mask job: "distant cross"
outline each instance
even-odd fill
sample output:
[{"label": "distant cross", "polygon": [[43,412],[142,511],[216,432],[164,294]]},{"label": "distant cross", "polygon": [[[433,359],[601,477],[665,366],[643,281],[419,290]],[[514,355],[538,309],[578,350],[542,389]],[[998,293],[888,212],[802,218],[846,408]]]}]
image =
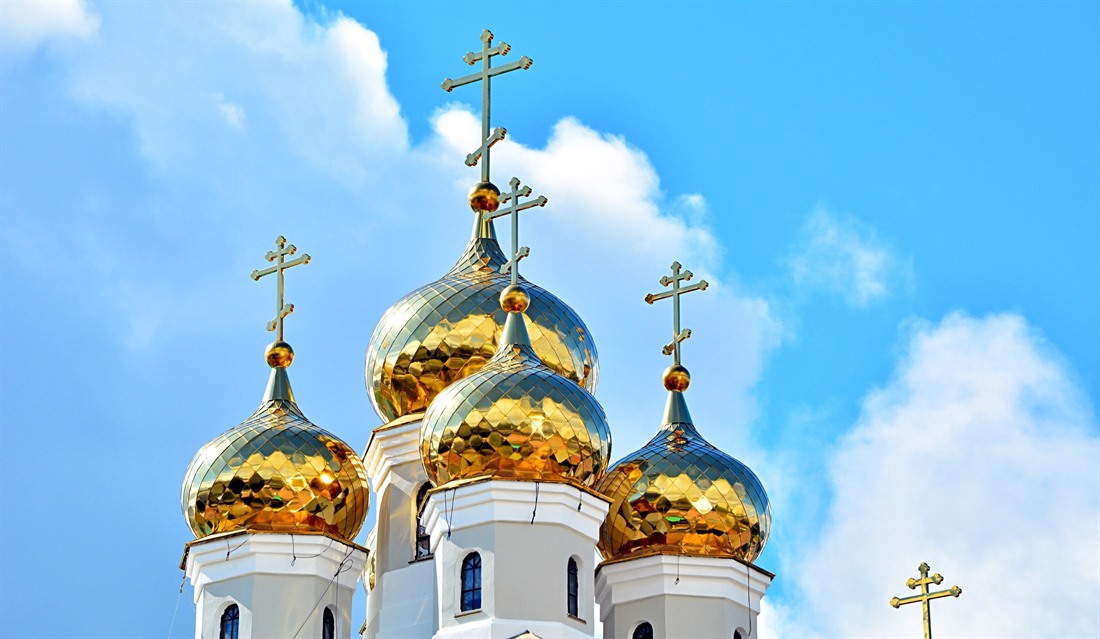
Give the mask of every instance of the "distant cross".
[{"label": "distant cross", "polygon": [[442,88],[449,93],[454,88],[482,80],[482,124],[481,145],[477,150],[467,156],[466,162],[467,166],[475,166],[479,159],[483,159],[481,166],[481,182],[489,182],[490,155],[489,150],[492,145],[504,138],[506,129],[498,128],[490,133],[490,77],[521,69],[529,69],[533,61],[525,55],[516,61],[495,68],[491,67],[491,57],[497,55],[506,56],[512,47],[503,42],[494,47],[491,46],[493,35],[489,30],[484,30],[480,36],[483,46],[480,52],[469,52],[462,58],[467,64],[472,66],[478,61],[482,61],[482,70],[455,80],[448,78],[443,81]]},{"label": "distant cross", "polygon": [[930,600],[949,596],[959,597],[963,591],[956,585],[947,590],[933,593],[929,593],[929,584],[939,585],[943,581],[943,577],[938,573],[928,576],[930,568],[927,564],[922,562],[918,568],[920,575],[919,579],[910,578],[906,584],[910,589],[921,589],[921,595],[904,598],[893,597],[889,604],[895,608],[912,603],[921,602],[923,610],[924,633],[925,639],[932,639],[930,612]]},{"label": "distant cross", "polygon": [[294,304],[284,304],[284,271],[300,264],[308,264],[311,258],[307,253],[290,261],[285,261],[285,257],[294,255],[297,250],[295,246],[286,244],[286,239],[280,235],[276,240],[277,250],[266,252],[265,259],[270,262],[278,261],[275,265],[261,270],[254,270],[251,274],[252,279],[257,280],[274,272],[277,276],[277,300],[275,317],[267,325],[267,331],[277,331],[277,341],[283,341],[284,335],[283,325],[285,317],[292,313],[294,309]]},{"label": "distant cross", "polygon": [[681,265],[678,261],[671,265],[672,277],[665,276],[660,279],[661,286],[672,286],[672,290],[648,295],[644,298],[648,304],[652,304],[656,301],[672,297],[673,303],[673,341],[662,348],[662,352],[666,355],[674,355],[674,364],[678,366],[681,362],[680,344],[691,336],[691,329],[680,329],[680,296],[686,293],[697,290],[706,290],[710,284],[704,279],[693,285],[682,287],[679,283],[689,281],[693,276],[693,272],[685,270],[681,272]]},{"label": "distant cross", "polygon": [[[545,206],[548,201],[546,197],[540,195],[533,200],[520,204],[518,199],[531,196],[532,191],[529,186],[520,187],[521,181],[514,176],[510,181],[511,192],[500,194],[500,206],[494,213],[485,213],[489,220],[511,214],[512,245],[512,252],[511,257],[507,263],[501,267],[500,273],[511,273],[511,284],[518,284],[518,262],[529,255],[530,249],[525,246],[519,246],[519,212],[532,208]],[[509,207],[504,205],[510,203]]]}]

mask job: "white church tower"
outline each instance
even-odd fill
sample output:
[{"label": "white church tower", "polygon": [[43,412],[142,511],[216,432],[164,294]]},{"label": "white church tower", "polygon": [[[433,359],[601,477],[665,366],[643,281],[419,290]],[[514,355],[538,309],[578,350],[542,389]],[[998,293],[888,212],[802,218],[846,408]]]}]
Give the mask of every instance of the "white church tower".
[{"label": "white church tower", "polygon": [[[489,126],[489,82],[496,75],[531,67],[528,57],[495,68],[489,63],[511,49],[484,31],[479,52],[468,53],[463,60],[480,67],[480,72],[444,83],[445,90],[480,81],[483,89],[482,146],[467,157],[468,166],[481,165],[481,182],[472,189],[468,200],[474,212],[473,234],[463,254],[447,275],[406,295],[386,312],[372,335],[366,356],[366,383],[372,404],[385,423],[373,432],[364,459],[380,505],[378,523],[368,543],[377,548],[367,568],[368,599],[365,638],[456,636],[513,636],[533,627],[563,629],[563,636],[593,636],[593,547],[608,501],[591,489],[608,463],[609,441],[603,414],[588,393],[595,388],[598,372],[596,349],[588,329],[574,311],[549,292],[517,276],[497,241],[492,219],[546,203],[545,197],[518,204],[530,191],[517,186],[504,195],[489,180],[489,150],[505,133]],[[545,390],[520,398],[502,395],[496,408],[484,403],[485,416],[446,414],[442,394],[485,369],[506,339],[517,355],[508,371],[496,370],[494,379],[513,386],[527,368],[552,378]],[[531,602],[531,577],[544,560],[561,587],[552,594],[561,602],[553,612]],[[561,419],[552,403],[559,397],[580,403],[593,416],[591,426],[571,416],[567,432],[552,432]],[[558,559],[529,556],[521,563],[516,553],[532,554],[522,540],[543,534],[569,552]],[[458,426],[462,434],[438,432],[454,450],[422,448],[431,434],[451,420],[473,419]],[[510,283],[516,283],[509,304],[523,303],[528,312],[516,311],[518,328],[504,331],[508,315],[498,298]],[[467,576],[480,575],[479,606],[472,588],[462,600],[462,566],[469,558]],[[524,413],[521,404],[544,396],[547,409]],[[503,574],[502,570],[518,570],[518,582]],[[568,591],[571,578],[578,588],[571,599]],[[574,556],[575,576],[570,578],[569,559]],[[578,441],[595,430],[595,441]],[[474,569],[473,549],[482,563]],[[425,411],[436,420],[429,425]],[[573,388],[585,395],[577,400]]]},{"label": "white church tower", "polygon": [[364,522],[370,497],[365,470],[357,453],[340,439],[311,423],[296,404],[287,373],[295,353],[283,339],[283,319],[294,307],[283,303],[283,270],[310,261],[308,255],[286,262],[296,249],[281,237],[266,258],[277,265],[251,274],[255,279],[274,272],[278,280],[277,314],[268,329],[278,331],[277,340],[266,349],[266,360],[272,370],[261,405],[246,421],[213,439],[197,452],[186,472],[182,490],[183,515],[196,538],[187,544],[182,566],[194,587],[196,614],[196,639],[350,639],[352,596],[367,557],[366,549],[353,542]]},{"label": "white church tower", "polygon": [[661,428],[645,447],[619,461],[598,486],[612,501],[610,513],[600,532],[599,548],[605,559],[596,572],[596,596],[600,605],[605,637],[633,639],[693,639],[699,637],[755,639],[761,600],[774,575],[751,564],[765,546],[770,526],[770,506],[762,485],[750,469],[706,442],[693,425],[683,394],[690,384],[690,374],[680,363],[680,343],[692,334],[680,328],[680,294],[708,288],[706,280],[682,287],[693,275],[674,262],[671,277],[663,277],[660,282],[672,290],[645,297],[648,303],[672,297],[674,322],[673,341],[664,348],[665,355],[674,355],[674,365],[663,374],[668,397]]}]

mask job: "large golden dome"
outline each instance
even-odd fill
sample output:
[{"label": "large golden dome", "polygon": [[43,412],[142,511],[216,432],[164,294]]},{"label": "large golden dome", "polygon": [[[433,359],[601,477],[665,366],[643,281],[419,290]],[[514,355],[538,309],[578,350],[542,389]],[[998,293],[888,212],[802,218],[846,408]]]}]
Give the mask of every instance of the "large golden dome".
[{"label": "large golden dome", "polygon": [[280,348],[269,349],[268,359],[274,368],[262,405],[246,421],[215,438],[200,449],[188,467],[182,487],[182,506],[187,523],[198,539],[216,533],[243,530],[294,533],[328,533],[348,541],[352,541],[365,521],[369,502],[369,491],[365,469],[357,453],[342,441],[309,421],[294,403],[284,365],[289,365],[290,358],[279,359]]},{"label": "large golden dome", "polygon": [[602,407],[586,389],[564,377],[540,361],[528,338],[522,309],[538,302],[523,295],[518,296],[511,286],[500,299],[516,312],[509,312],[500,348],[485,366],[454,383],[438,394],[425,414],[421,432],[421,454],[427,473],[436,486],[459,480],[484,477],[568,482],[591,487],[601,478],[609,462],[611,435]]},{"label": "large golden dome", "polygon": [[606,559],[651,554],[676,554],[733,557],[750,562],[759,556],[767,540],[771,518],[768,498],[759,480],[748,467],[706,442],[693,425],[681,392],[665,378],[670,391],[663,426],[646,446],[618,462],[599,483],[598,490],[613,500],[609,513],[601,528],[598,548]]},{"label": "large golden dome", "polygon": [[[491,220],[476,224],[474,235],[461,258],[445,276],[408,294],[388,309],[375,330],[366,352],[365,376],[371,402],[382,419],[389,421],[410,413],[425,410],[435,397],[449,385],[479,370],[496,352],[506,315],[498,304],[497,295],[510,281],[499,269],[508,261],[495,238]],[[576,313],[556,296],[525,280],[521,280],[532,298],[532,311],[527,314],[526,322],[534,352],[552,371],[593,391],[598,377],[597,351],[588,329]]]}]

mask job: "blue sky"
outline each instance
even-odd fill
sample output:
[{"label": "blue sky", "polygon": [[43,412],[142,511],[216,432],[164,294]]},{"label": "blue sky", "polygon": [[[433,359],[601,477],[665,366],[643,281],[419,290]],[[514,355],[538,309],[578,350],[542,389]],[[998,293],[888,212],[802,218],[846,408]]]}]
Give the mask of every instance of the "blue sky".
[{"label": "blue sky", "polygon": [[[688,400],[703,435],[756,470],[771,495],[775,528],[760,565],[778,574],[761,621],[765,637],[910,636],[920,614],[885,605],[924,560],[966,592],[937,610],[937,628],[958,637],[1100,637],[1100,430],[1095,411],[1100,383],[1100,5],[1096,3],[374,3],[4,3],[0,8],[0,472],[0,636],[167,636],[181,574],[176,563],[189,536],[177,502],[184,469],[199,446],[249,415],[263,391],[271,290],[247,278],[280,232],[315,260],[289,274],[287,337],[299,354],[290,374],[305,414],[361,450],[378,422],[363,391],[362,356],[375,323],[392,301],[442,274],[459,254],[471,223],[463,194],[477,176],[461,160],[476,144],[477,90],[441,91],[439,81],[465,73],[461,58],[485,27],[536,63],[495,83],[494,122],[510,133],[493,158],[497,184],[517,174],[551,202],[524,220],[525,274],[572,304],[593,331],[601,356],[600,398],[613,428],[615,459],[644,444],[658,425],[668,310],[641,302],[674,258],[715,285],[684,300],[685,363],[694,373]],[[187,586],[172,637],[194,633]]]}]

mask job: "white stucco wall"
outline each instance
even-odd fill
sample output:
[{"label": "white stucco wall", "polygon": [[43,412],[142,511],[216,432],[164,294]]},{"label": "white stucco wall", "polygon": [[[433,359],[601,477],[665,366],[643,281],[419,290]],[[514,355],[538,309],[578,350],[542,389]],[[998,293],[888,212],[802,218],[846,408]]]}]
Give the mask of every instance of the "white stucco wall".
[{"label": "white stucco wall", "polygon": [[772,579],[770,574],[754,566],[732,559],[667,555],[654,555],[600,565],[596,577],[596,595],[604,627],[604,637],[611,639],[630,639],[635,628],[645,620],[653,626],[654,636],[664,639],[696,639],[700,637],[733,639],[735,631],[740,630],[744,639],[755,639],[761,600]]},{"label": "white stucco wall", "polygon": [[240,612],[239,635],[241,639],[287,639],[296,635],[298,639],[321,639],[323,610],[327,607],[334,612],[338,638],[350,639],[352,598],[366,558],[365,550],[330,537],[321,535],[246,533],[215,537],[190,544],[185,561],[185,570],[194,587],[196,610],[196,639],[218,639],[221,615],[230,604],[237,604]]},{"label": "white stucco wall", "polygon": [[[583,638],[595,635],[593,551],[599,527],[609,507],[607,499],[567,484],[496,480],[473,483],[433,492],[426,510],[435,562],[439,621],[435,638],[507,638],[528,630],[543,638]],[[476,612],[460,611],[461,563],[470,552],[479,552],[482,562],[482,608]],[[578,561],[579,609],[576,618],[567,614],[567,566],[570,556]]]},{"label": "white stucco wall", "polygon": [[374,530],[376,549],[375,587],[368,591],[365,639],[429,639],[436,631],[436,598],[435,572],[430,557],[417,561],[415,557],[415,497],[418,490],[427,480],[419,452],[420,418],[401,418],[375,430],[368,445],[364,460],[376,499],[377,524]]}]

